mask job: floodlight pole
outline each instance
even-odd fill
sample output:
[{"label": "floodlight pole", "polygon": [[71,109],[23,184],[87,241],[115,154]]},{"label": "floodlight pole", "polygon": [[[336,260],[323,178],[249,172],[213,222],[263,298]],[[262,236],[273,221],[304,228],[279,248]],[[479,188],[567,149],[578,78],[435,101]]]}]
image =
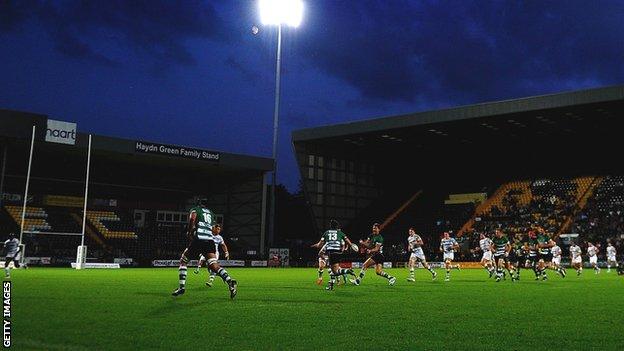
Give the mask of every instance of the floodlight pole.
[{"label": "floodlight pole", "polygon": [[[30,148],[29,159],[26,180],[25,191],[24,195],[22,212],[21,217],[20,230],[19,245],[22,245],[26,209],[29,189],[29,185],[31,170],[33,153],[35,137],[36,130],[36,126],[34,124],[32,127],[32,132]],[[22,257],[26,257],[24,253],[21,253]]]},{"label": "floodlight pole", "polygon": [[272,185],[271,190],[270,224],[269,229],[269,245],[272,245],[274,239],[276,223],[275,211],[276,205],[276,184],[277,166],[278,132],[279,111],[280,99],[280,88],[281,56],[281,35],[282,25],[278,24],[277,54],[276,67],[276,75],[275,98],[274,112],[273,135],[273,151],[272,155],[273,159]]}]

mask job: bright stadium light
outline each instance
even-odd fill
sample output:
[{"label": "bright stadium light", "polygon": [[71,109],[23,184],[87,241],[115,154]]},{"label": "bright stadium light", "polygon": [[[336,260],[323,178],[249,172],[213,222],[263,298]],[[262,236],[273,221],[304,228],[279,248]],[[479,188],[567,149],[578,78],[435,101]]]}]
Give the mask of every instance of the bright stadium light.
[{"label": "bright stadium light", "polygon": [[[275,97],[273,125],[273,164],[272,179],[269,221],[269,244],[272,244],[275,232],[275,211],[277,163],[278,130],[279,122],[280,90],[281,54],[281,45],[282,27],[285,26],[295,27],[299,26],[302,20],[304,6],[302,0],[259,0],[258,3],[261,22],[265,25],[273,25],[277,26],[277,45],[276,66]],[[258,29],[254,26],[251,33],[258,34]],[[262,237],[260,242],[264,243],[264,237]]]},{"label": "bright stadium light", "polygon": [[303,16],[303,2],[300,0],[259,0],[260,19],[263,25],[286,25],[294,27],[298,27],[302,20]]}]

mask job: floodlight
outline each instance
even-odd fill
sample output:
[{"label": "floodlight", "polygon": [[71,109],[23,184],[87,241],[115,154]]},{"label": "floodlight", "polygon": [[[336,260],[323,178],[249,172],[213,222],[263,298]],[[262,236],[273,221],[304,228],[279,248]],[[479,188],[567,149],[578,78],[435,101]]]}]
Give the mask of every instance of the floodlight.
[{"label": "floodlight", "polygon": [[303,15],[303,2],[300,0],[259,0],[259,6],[261,22],[265,25],[282,25],[284,24],[289,26],[296,27],[301,23]]}]

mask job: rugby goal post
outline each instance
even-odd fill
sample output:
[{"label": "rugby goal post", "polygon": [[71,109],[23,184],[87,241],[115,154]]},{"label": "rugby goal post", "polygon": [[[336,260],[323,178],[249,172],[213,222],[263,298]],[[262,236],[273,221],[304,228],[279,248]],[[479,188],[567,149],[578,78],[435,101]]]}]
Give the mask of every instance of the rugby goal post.
[{"label": "rugby goal post", "polygon": [[92,135],[89,133],[88,149],[87,164],[86,168],[85,189],[83,211],[82,225],[81,234],[81,245],[77,248],[77,252],[75,269],[81,269],[85,268],[86,258],[87,252],[87,248],[84,244],[85,229],[86,225],[87,210],[87,206],[89,183],[90,169],[91,153]]},{"label": "rugby goal post", "polygon": [[34,146],[36,131],[36,126],[32,125],[32,131],[26,180],[22,209],[20,227],[19,246],[20,244],[20,262],[23,266],[26,260],[26,246],[23,242],[23,234],[50,235],[81,236],[81,244],[77,247],[77,251],[75,265],[76,270],[85,268],[87,252],[87,248],[84,244],[85,229],[86,225],[87,208],[91,153],[92,139],[92,135],[89,133],[88,144],[87,159],[85,185],[84,200],[83,209],[82,228],[80,233],[45,232],[29,230],[25,230],[25,221],[31,174]]}]

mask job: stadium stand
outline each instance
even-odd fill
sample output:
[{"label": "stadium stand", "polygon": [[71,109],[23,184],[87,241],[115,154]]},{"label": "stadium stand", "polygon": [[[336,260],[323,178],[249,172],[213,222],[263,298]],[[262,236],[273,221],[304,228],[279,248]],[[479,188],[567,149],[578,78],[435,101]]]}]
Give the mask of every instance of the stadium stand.
[{"label": "stadium stand", "polygon": [[133,229],[132,224],[122,221],[118,215],[118,214],[112,211],[87,211],[87,218],[90,224],[95,227],[100,235],[107,239],[136,239],[137,237]]},{"label": "stadium stand", "polygon": [[[624,174],[624,167],[613,159],[610,150],[620,149],[621,127],[620,112],[624,106],[624,86],[610,87],[539,96],[376,118],[293,131],[292,139],[306,198],[318,233],[322,232],[329,218],[338,217],[347,232],[360,235],[366,234],[372,221],[382,221],[418,189],[424,192],[393,223],[384,229],[385,240],[391,245],[404,245],[406,228],[413,225],[421,235],[437,243],[444,229],[460,235],[462,248],[470,246],[475,230],[488,230],[503,224],[513,233],[525,231],[531,224],[540,223],[555,235],[571,233],[579,219],[594,216],[586,212],[597,205],[594,194],[605,186],[601,182],[603,176]],[[346,165],[346,185],[356,190],[343,192],[341,187],[331,187],[333,183],[342,184],[342,178],[333,179],[329,159]],[[450,195],[487,193],[468,206],[468,214],[460,207],[449,207],[463,198]],[[435,243],[427,255],[437,255]],[[448,207],[440,206],[445,200]]]},{"label": "stadium stand", "polygon": [[607,176],[600,182],[592,196],[587,197],[586,204],[575,216],[570,231],[574,233],[581,233],[586,240],[603,241],[605,237],[615,237],[624,233],[624,176]]},{"label": "stadium stand", "polygon": [[[220,220],[225,234],[233,243],[230,254],[238,259],[246,259],[249,253],[264,252],[269,241],[266,234],[266,197],[265,173],[272,169],[274,163],[271,159],[179,146],[93,135],[92,142],[89,187],[85,233],[85,243],[88,247],[87,260],[91,262],[112,262],[116,258],[132,258],[136,264],[147,266],[155,259],[177,259],[188,241],[183,231],[189,208],[196,203],[198,197],[204,198]],[[19,234],[33,125],[36,129],[23,238],[27,257],[49,257],[52,264],[65,265],[75,260],[82,230],[87,150],[90,136],[81,132],[68,144],[61,144],[46,140],[48,116],[0,109],[0,149],[3,164],[0,168],[0,225],[3,235],[11,231]]]},{"label": "stadium stand", "polygon": [[[48,214],[43,208],[37,207],[32,207],[28,206],[26,208],[24,220],[24,231],[52,231],[52,228],[48,222]],[[21,225],[22,208],[18,206],[5,206],[5,210],[7,211],[18,226],[22,226]]]},{"label": "stadium stand", "polygon": [[476,210],[473,218],[462,227],[459,233],[460,237],[464,232],[474,229],[478,232],[492,233],[495,228],[506,228],[509,235],[523,234],[529,231],[532,226],[538,225],[554,235],[560,234],[567,229],[575,212],[582,208],[593,190],[593,185],[599,182],[600,177],[579,177],[571,179],[562,178],[554,179],[540,179],[532,181],[516,181],[503,184],[493,195]]}]

